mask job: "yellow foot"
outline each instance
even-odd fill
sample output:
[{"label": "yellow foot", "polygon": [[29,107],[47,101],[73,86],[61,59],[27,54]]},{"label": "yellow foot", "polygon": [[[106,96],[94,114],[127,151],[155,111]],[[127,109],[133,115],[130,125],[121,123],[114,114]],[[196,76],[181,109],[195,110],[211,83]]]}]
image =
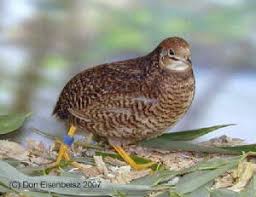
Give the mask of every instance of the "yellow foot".
[{"label": "yellow foot", "polygon": [[61,144],[61,145],[58,156],[56,162],[58,164],[62,161],[60,160],[64,160],[69,161],[70,159],[70,157],[68,153],[68,146],[64,144]]},{"label": "yellow foot", "polygon": [[123,158],[125,162],[129,164],[133,169],[138,170],[142,170],[149,169],[152,165],[156,164],[154,162],[150,162],[145,164],[138,164],[121,148],[123,147],[117,146],[113,146],[113,147],[119,155]]},{"label": "yellow foot", "polygon": [[69,155],[68,153],[68,149],[67,145],[66,145],[62,143],[61,144],[61,145],[57,159],[57,160],[49,165],[48,168],[52,168],[59,167],[61,165],[61,161],[66,161],[71,163],[69,164],[76,168],[82,169],[84,168],[83,165],[82,165],[77,162],[75,162],[71,160]]},{"label": "yellow foot", "polygon": [[[68,149],[69,149],[68,145],[65,144],[58,140],[56,140],[56,142],[61,144],[58,155],[57,159],[54,163],[50,164],[50,167],[54,167],[59,166],[61,161],[63,160],[68,161],[70,161],[70,157],[68,153]],[[68,144],[71,145],[73,143],[73,139],[72,139],[75,134],[76,129],[77,128],[72,125],[71,125],[70,129],[69,129],[67,138],[68,140],[69,141],[65,142],[65,139],[64,142]],[[77,162],[73,162],[70,164],[75,163]]]}]

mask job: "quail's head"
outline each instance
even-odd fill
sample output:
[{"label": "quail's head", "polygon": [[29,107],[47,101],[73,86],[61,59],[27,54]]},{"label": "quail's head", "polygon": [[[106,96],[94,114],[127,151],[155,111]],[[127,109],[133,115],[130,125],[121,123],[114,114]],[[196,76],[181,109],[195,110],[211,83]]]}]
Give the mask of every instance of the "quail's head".
[{"label": "quail's head", "polygon": [[160,67],[164,69],[167,69],[174,72],[180,72],[185,71],[190,68],[192,67],[191,56],[190,47],[188,43],[183,39],[178,37],[171,37],[164,40],[160,43],[158,47],[160,48]]}]

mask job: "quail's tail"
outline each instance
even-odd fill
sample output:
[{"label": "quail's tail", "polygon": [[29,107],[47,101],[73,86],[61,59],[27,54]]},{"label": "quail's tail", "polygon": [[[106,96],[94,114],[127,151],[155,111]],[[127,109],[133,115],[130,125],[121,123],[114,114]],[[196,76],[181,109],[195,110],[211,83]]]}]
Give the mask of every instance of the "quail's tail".
[{"label": "quail's tail", "polygon": [[52,115],[53,115],[61,119],[68,119],[69,112],[68,111],[66,107],[65,109],[64,105],[63,107],[58,101],[52,113]]}]

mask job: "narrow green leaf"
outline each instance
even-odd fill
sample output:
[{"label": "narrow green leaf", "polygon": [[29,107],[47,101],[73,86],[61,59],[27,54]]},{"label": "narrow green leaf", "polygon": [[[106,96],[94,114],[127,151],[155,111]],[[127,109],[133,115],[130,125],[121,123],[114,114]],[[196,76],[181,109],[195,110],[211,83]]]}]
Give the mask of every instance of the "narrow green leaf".
[{"label": "narrow green leaf", "polygon": [[9,158],[4,159],[2,160],[4,161],[15,167],[20,165],[21,163],[21,161],[15,159]]},{"label": "narrow green leaf", "polygon": [[165,170],[161,170],[156,172],[155,172],[152,174],[138,179],[131,182],[130,184],[146,185],[150,185],[152,186],[156,185],[165,178],[168,177],[168,179],[172,179],[171,178],[176,176],[179,173],[176,171]]},{"label": "narrow green leaf", "polygon": [[237,161],[231,160],[230,162],[225,165],[213,170],[201,170],[193,172],[182,177],[176,186],[176,190],[181,193],[188,193],[193,191],[206,184],[214,179],[220,175],[231,169],[236,167],[238,164],[238,159]]},{"label": "narrow green leaf", "polygon": [[228,146],[224,147],[221,147],[221,148],[232,151],[236,151],[240,153],[247,152],[256,152],[256,144],[249,144],[247,145],[232,146],[226,147]]},{"label": "narrow green leaf", "polygon": [[210,197],[239,197],[239,193],[229,190],[225,189],[216,189],[218,190],[214,190],[210,192]]},{"label": "narrow green leaf", "polygon": [[56,136],[44,131],[38,130],[40,129],[33,128],[32,131],[33,132],[37,134],[52,140],[55,140],[59,138],[57,137]]},{"label": "narrow green leaf", "polygon": [[[115,153],[109,153],[100,151],[96,151],[95,154],[99,156],[102,156],[103,158],[108,156],[113,158],[123,160],[121,156]],[[140,157],[135,155],[131,155],[131,157],[135,162],[139,164],[143,164],[146,163],[151,162],[151,160]]]},{"label": "narrow green leaf", "polygon": [[241,160],[242,156],[233,156],[235,157],[225,158],[215,158],[208,160],[204,160],[196,164],[196,165],[189,168],[184,169],[180,171],[179,171],[178,175],[183,175],[197,171],[202,170],[200,171],[208,170],[212,170],[217,169],[221,167],[234,162],[237,163]]},{"label": "narrow green leaf", "polygon": [[1,182],[0,185],[0,194],[7,193],[8,192],[12,192],[12,190],[5,186],[1,185]]},{"label": "narrow green leaf", "polygon": [[48,193],[36,192],[23,192],[20,194],[23,194],[27,197],[54,197],[52,195]]},{"label": "narrow green leaf", "polygon": [[170,197],[170,192],[168,190],[167,192],[163,192],[159,194],[158,194],[155,196],[153,197]]},{"label": "narrow green leaf", "polygon": [[210,195],[210,188],[213,183],[213,181],[207,184],[202,186],[195,190],[190,193],[185,194],[184,197],[209,197]]},{"label": "narrow green leaf", "polygon": [[154,186],[160,183],[166,182],[175,177],[176,176],[178,176],[186,174],[199,170],[206,170],[215,169],[230,163],[231,162],[238,162],[241,158],[241,156],[234,156],[236,157],[224,158],[214,158],[209,160],[205,160],[200,162],[193,166],[179,171],[161,170],[153,173],[153,174],[148,175],[139,179],[132,181],[131,184],[148,185]]},{"label": "narrow green leaf", "polygon": [[73,162],[74,161],[85,164],[92,165],[95,163],[93,158],[88,156],[83,156],[85,157],[77,157],[73,158]]},{"label": "narrow green leaf", "polygon": [[[85,183],[83,178],[76,178],[65,176],[29,176],[25,175],[12,166],[5,162],[0,160],[0,183],[7,187],[11,186],[11,181],[17,181],[20,183],[28,182],[30,183],[34,183],[34,186],[31,188],[15,188],[15,191],[22,192],[25,190],[31,192],[37,191],[46,192],[50,192],[58,194],[66,195],[70,196],[74,195],[75,196],[90,196],[94,195],[95,196],[112,195],[112,193],[118,191],[126,193],[132,196],[132,195],[139,194],[139,196],[144,196],[147,192],[155,190],[149,186],[143,185],[134,185],[114,184],[103,182],[101,182],[99,187],[95,187],[87,188],[89,187],[84,187]],[[59,187],[61,186],[53,187],[42,187],[40,186],[42,182],[52,184],[56,184],[60,183],[67,184],[73,183],[77,185],[79,184],[82,187]]]},{"label": "narrow green leaf", "polygon": [[191,130],[183,131],[178,132],[166,133],[158,137],[158,138],[162,139],[162,138],[175,141],[185,141],[192,140],[209,133],[224,127],[232,126],[235,124],[227,124],[223,125],[219,125],[203,128]]},{"label": "narrow green leaf", "polygon": [[241,191],[239,197],[255,197],[256,195],[256,175],[254,175],[250,182],[246,187],[245,189]]},{"label": "narrow green leaf", "polygon": [[201,162],[196,165],[196,170],[209,170],[216,169],[229,163],[234,161],[235,162],[236,162],[241,159],[241,156],[234,156],[234,157],[218,158],[214,158],[204,161]]},{"label": "narrow green leaf", "polygon": [[191,142],[181,141],[171,141],[167,139],[163,138],[154,138],[156,139],[152,139],[145,141],[141,142],[140,144],[147,147],[159,149],[174,151],[187,151],[196,152],[213,153],[232,154],[241,154],[236,151],[222,149],[222,148],[207,146],[195,144],[189,143]]},{"label": "narrow green leaf", "polygon": [[27,175],[43,175],[45,171],[46,169],[47,171],[47,168],[43,166],[31,167],[33,166],[28,166],[26,167],[17,167],[18,170],[23,173]]},{"label": "narrow green leaf", "polygon": [[184,197],[182,196],[176,192],[170,192],[169,197]]},{"label": "narrow green leaf", "polygon": [[0,115],[0,135],[5,134],[12,132],[16,130],[22,126],[26,118],[30,116],[30,113],[23,113],[19,114],[15,114],[5,115]]}]

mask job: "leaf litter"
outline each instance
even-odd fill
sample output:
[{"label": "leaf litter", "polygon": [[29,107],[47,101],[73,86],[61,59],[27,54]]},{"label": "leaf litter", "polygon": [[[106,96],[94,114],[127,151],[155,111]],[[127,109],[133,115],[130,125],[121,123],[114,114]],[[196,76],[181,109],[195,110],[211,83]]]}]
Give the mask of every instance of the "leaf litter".
[{"label": "leaf litter", "polygon": [[[100,150],[105,153],[111,155],[111,154],[115,155],[111,148],[106,146],[94,149],[94,145],[90,147],[83,146],[83,140],[79,143],[75,143],[70,150],[70,154],[76,157],[82,157],[86,155],[88,158],[91,157],[92,161],[85,163],[80,163],[83,169],[74,168],[68,165],[50,171],[50,175],[59,175],[63,172],[79,174],[86,177],[99,179],[107,183],[120,184],[128,184],[141,179],[147,179],[147,177],[152,175],[151,170],[135,171],[123,161],[117,157],[109,156],[100,156],[96,155],[96,151]],[[218,159],[222,159],[227,160],[233,156],[215,153],[210,154],[185,151],[170,151],[154,149],[132,145],[134,146],[124,147],[129,154],[136,155],[150,160],[162,166],[170,172],[175,172],[170,178],[166,183],[168,185],[178,185],[179,181],[184,177],[191,174],[185,169],[190,169],[200,164],[200,168],[195,168],[203,173],[207,176],[207,171],[212,172],[211,170],[216,168],[216,170],[226,163],[221,164]],[[26,148],[15,142],[4,140],[0,140],[0,160],[13,159],[21,162],[19,167],[23,168],[36,167],[46,170],[47,165],[56,160],[59,146],[57,143],[52,146],[48,147],[41,142],[29,139],[26,146]],[[252,179],[255,174],[256,168],[256,164],[246,159],[239,162],[238,167],[233,169],[225,168],[224,173],[220,173],[217,177],[213,178],[213,183],[210,188],[219,192],[224,188],[230,190],[237,192],[242,191]],[[202,143],[203,145],[220,147],[223,146],[229,146],[244,145],[243,141],[239,139],[234,139],[226,136],[222,136]],[[211,165],[201,163],[205,161],[210,161],[213,159],[217,159],[217,163],[212,162]],[[189,177],[187,177],[188,182],[187,189],[190,193],[190,188]],[[209,183],[203,181],[202,185]],[[175,173],[183,171],[185,173]],[[182,189],[181,193],[186,190]],[[212,180],[211,176],[208,180]],[[199,186],[195,185],[195,189]]]},{"label": "leaf litter", "polygon": [[0,159],[6,159],[10,158],[11,159],[15,159],[19,161],[28,161],[29,159],[29,151],[27,150],[23,147],[17,143],[11,141],[5,140],[0,140]]}]

